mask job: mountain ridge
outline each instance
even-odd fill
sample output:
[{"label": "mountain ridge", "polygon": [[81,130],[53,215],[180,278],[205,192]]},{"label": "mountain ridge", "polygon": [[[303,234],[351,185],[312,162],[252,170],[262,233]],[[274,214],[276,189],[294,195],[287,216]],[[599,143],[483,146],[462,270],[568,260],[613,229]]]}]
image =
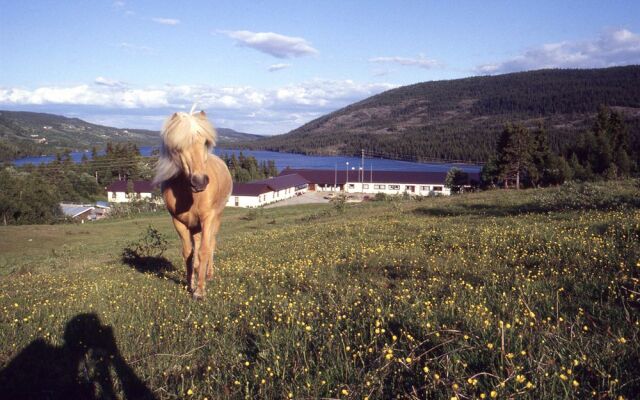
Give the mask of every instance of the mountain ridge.
[{"label": "mountain ridge", "polygon": [[577,135],[590,128],[600,105],[607,105],[624,114],[629,128],[634,148],[640,148],[640,65],[595,69],[549,69],[492,76],[483,76],[441,81],[423,82],[392,89],[359,101],[309,122],[287,133],[242,144],[246,148],[315,154],[359,154],[361,148],[377,154],[422,160],[432,158],[477,161],[484,161],[492,154],[498,135],[507,122],[519,123],[532,128],[543,122],[549,132],[551,144],[556,150],[575,142]]},{"label": "mountain ridge", "polygon": [[[159,131],[140,129],[117,128],[91,123],[75,117],[67,117],[55,114],[24,111],[14,111],[0,110],[0,160],[10,160],[26,156],[54,153],[67,150],[81,150],[105,147],[107,142],[119,143],[124,142],[133,142],[140,146],[149,145],[157,145],[159,141]],[[255,140],[261,136],[236,131],[228,128],[216,128],[221,146],[230,145],[239,141],[248,141]]]}]

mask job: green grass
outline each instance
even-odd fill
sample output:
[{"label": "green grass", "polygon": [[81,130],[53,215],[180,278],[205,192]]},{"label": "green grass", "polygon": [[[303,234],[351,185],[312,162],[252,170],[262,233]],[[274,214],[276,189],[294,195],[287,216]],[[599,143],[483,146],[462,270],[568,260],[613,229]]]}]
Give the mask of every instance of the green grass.
[{"label": "green grass", "polygon": [[[0,227],[0,367],[8,370],[42,341],[66,355],[73,338],[88,340],[86,335],[68,335],[76,316],[95,313],[108,337],[84,345],[82,368],[54,371],[67,379],[51,385],[62,388],[78,376],[81,383],[102,394],[111,387],[122,396],[128,394],[128,370],[103,360],[104,353],[121,359],[157,398],[450,398],[592,398],[636,398],[640,392],[640,302],[640,211],[634,199],[640,195],[636,181],[575,188],[480,193],[448,198],[368,203],[347,206],[343,214],[328,204],[269,209],[260,212],[226,209],[220,236],[215,278],[207,287],[207,298],[201,302],[192,301],[185,288],[178,240],[166,213],[80,225]],[[169,250],[164,255],[176,270],[144,274],[120,262],[121,250],[144,232],[150,224],[169,237]],[[565,195],[566,190],[583,193],[580,203]]]}]

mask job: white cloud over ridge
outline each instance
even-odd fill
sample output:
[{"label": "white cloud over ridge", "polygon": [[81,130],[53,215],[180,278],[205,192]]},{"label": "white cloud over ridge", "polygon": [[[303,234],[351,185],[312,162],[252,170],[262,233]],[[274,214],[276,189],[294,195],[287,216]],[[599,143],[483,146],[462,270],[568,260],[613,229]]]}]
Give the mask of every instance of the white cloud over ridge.
[{"label": "white cloud over ridge", "polygon": [[127,42],[122,42],[117,46],[123,50],[130,54],[139,54],[150,55],[155,54],[155,50],[150,47],[142,45],[138,45]]},{"label": "white cloud over ridge", "polygon": [[174,111],[188,109],[196,101],[199,108],[206,110],[212,117],[216,125],[253,133],[264,134],[284,133],[326,113],[396,86],[389,84],[375,84],[359,83],[349,80],[313,80],[271,89],[259,89],[248,86],[218,87],[203,85],[170,85],[140,88],[129,86],[119,81],[98,76],[93,85],[57,86],[46,86],[33,89],[13,88],[0,88],[0,106],[25,109],[34,108],[46,112],[47,108],[77,113],[79,117],[89,116],[96,122],[108,120],[118,127],[160,129],[157,121]]},{"label": "white cloud over ridge", "polygon": [[291,67],[291,64],[283,63],[279,63],[277,64],[273,64],[268,67],[268,71],[271,72],[273,72],[285,69]]},{"label": "white cloud over ridge", "polygon": [[271,32],[254,32],[243,30],[238,31],[219,31],[234,40],[238,46],[249,47],[277,58],[291,58],[317,54],[319,52],[308,42],[303,38],[287,36]]},{"label": "white cloud over ridge", "polygon": [[625,29],[604,31],[597,39],[573,42],[568,41],[546,44],[527,50],[523,54],[500,62],[477,66],[475,71],[483,74],[495,74],[547,68],[599,68],[619,65],[640,64],[640,35]]},{"label": "white cloud over ridge", "polygon": [[395,56],[391,57],[386,56],[384,57],[378,57],[370,58],[368,62],[379,63],[396,64],[402,66],[413,66],[426,69],[430,69],[437,68],[442,66],[442,64],[436,60],[426,58],[423,56],[416,58],[412,58]]}]

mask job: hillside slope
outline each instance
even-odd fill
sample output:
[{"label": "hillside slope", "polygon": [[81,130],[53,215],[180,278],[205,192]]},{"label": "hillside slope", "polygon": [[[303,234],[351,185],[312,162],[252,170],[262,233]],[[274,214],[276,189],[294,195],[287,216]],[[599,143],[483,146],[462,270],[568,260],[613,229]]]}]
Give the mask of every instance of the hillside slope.
[{"label": "hillside slope", "polygon": [[[587,399],[637,399],[640,392],[640,302],[640,192],[634,180],[519,191],[490,191],[459,196],[344,205],[307,205],[257,210],[226,208],[214,260],[214,279],[207,283],[207,299],[192,302],[187,291],[180,241],[165,211],[81,224],[0,227],[0,322],[0,397],[62,399],[79,384],[113,391],[112,398],[172,400],[177,398],[210,399],[364,399]],[[128,395],[125,384],[139,379],[154,396]],[[146,240],[151,226],[169,241],[166,251]],[[122,260],[123,249],[137,245],[146,257]],[[75,364],[69,355],[76,349],[84,349]],[[114,371],[108,380],[94,371]]]},{"label": "hillside slope", "polygon": [[[100,148],[105,146],[107,142],[133,142],[140,146],[159,144],[159,131],[139,129],[121,129],[90,123],[77,118],[70,118],[54,114],[27,112],[6,111],[0,110],[0,160],[10,160],[24,156],[44,154],[52,154],[58,151],[69,149],[89,149],[94,146]],[[220,144],[228,144],[240,141],[252,141],[262,136],[249,134],[225,128],[217,128]]]},{"label": "hillside slope", "polygon": [[420,83],[387,91],[341,109],[310,122],[288,133],[247,144],[250,148],[318,154],[358,154],[362,148],[392,156],[418,158],[437,158],[471,160],[485,160],[492,151],[498,135],[506,122],[519,122],[532,127],[543,121],[550,133],[552,143],[556,149],[573,141],[577,133],[589,129],[599,106],[604,104],[623,112],[631,131],[634,147],[640,148],[640,65],[601,69],[579,70],[543,70],[500,75]]}]

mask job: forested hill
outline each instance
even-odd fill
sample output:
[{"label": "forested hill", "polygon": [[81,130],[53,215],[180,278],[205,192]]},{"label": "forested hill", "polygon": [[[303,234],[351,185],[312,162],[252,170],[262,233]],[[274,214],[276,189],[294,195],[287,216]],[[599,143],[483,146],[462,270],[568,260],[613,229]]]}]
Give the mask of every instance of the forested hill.
[{"label": "forested hill", "polygon": [[[6,111],[0,110],[0,161],[16,159],[24,156],[44,154],[53,154],[62,150],[101,148],[105,146],[107,142],[119,143],[124,142],[132,142],[140,146],[159,144],[159,131],[139,129],[121,129],[90,123],[77,118],[70,118],[53,114],[29,112]],[[262,136],[238,132],[225,128],[218,128],[219,144],[254,140]]]},{"label": "forested hill", "polygon": [[549,133],[551,142],[556,149],[574,142],[576,135],[589,129],[600,105],[607,105],[622,113],[630,129],[632,145],[637,149],[640,145],[640,65],[599,69],[563,70],[544,70],[443,81],[426,82],[398,88],[381,93],[312,121],[288,133],[249,143],[246,147],[315,154],[357,154],[364,149],[383,155],[421,159],[485,160],[493,151],[496,140],[506,122],[519,122],[532,127],[543,121]]}]

